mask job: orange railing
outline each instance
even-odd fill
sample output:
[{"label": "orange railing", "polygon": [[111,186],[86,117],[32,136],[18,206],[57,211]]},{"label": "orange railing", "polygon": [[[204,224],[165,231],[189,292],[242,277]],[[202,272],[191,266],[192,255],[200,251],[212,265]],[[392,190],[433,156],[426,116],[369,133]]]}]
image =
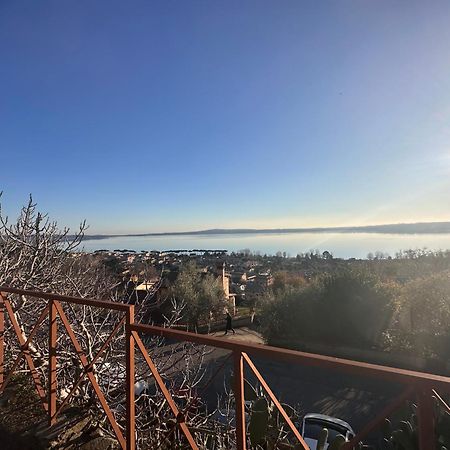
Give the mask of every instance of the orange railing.
[{"label": "orange railing", "polygon": [[[49,425],[53,425],[56,421],[58,415],[68,403],[85,377],[89,380],[117,438],[122,448],[132,449],[134,437],[130,434],[133,429],[133,423],[127,424],[125,437],[111,410],[92,370],[95,363],[122,326],[126,323],[127,329],[133,323],[134,315],[134,306],[120,303],[57,295],[11,288],[0,287],[0,392],[3,392],[24,356],[34,382],[35,388],[45,410],[48,414]],[[63,303],[96,307],[121,312],[123,316],[91,361],[89,362],[62,307]],[[83,371],[67,396],[58,406],[57,401],[57,319],[58,315],[75,349],[83,369]],[[17,319],[11,302],[7,294],[19,294],[28,297],[42,299],[48,301],[42,310],[36,323],[32,325],[29,335],[25,338],[22,328]],[[30,345],[47,316],[49,320],[48,339],[48,380],[47,393],[42,385],[41,378],[35,366],[30,350]],[[5,313],[11,324],[19,344],[20,351],[14,360],[7,374],[4,373],[4,349]],[[134,358],[131,342],[127,342],[126,349],[126,365],[127,387],[127,418],[133,418]]]},{"label": "orange railing", "polygon": [[[34,292],[6,287],[0,287],[0,394],[4,390],[24,357],[39,396],[48,415],[49,425],[53,425],[59,414],[68,403],[85,377],[89,380],[105,413],[122,449],[131,450],[136,449],[135,408],[135,347],[141,352],[172,412],[179,428],[192,449],[198,449],[195,439],[195,432],[191,433],[185,415],[178,408],[143,343],[143,336],[149,335],[170,338],[175,340],[225,349],[232,352],[234,368],[234,382],[236,433],[236,446],[238,450],[246,450],[247,439],[244,404],[244,365],[248,366],[276,407],[303,449],[308,450],[308,446],[253,362],[250,356],[255,356],[292,363],[324,368],[396,382],[405,386],[403,391],[375,417],[361,429],[351,441],[344,444],[343,450],[353,449],[408,400],[415,400],[418,408],[418,444],[420,450],[435,450],[435,399],[450,414],[450,408],[439,394],[450,393],[450,378],[446,377],[313,354],[261,345],[255,345],[171,329],[134,323],[134,306],[122,303],[63,296],[48,293]],[[117,421],[93,372],[93,366],[122,326],[125,326],[126,408],[126,423],[121,426]],[[62,307],[64,303],[89,306],[117,311],[123,315],[93,358],[88,360]],[[58,365],[57,342],[57,316],[61,322],[75,349],[84,371],[64,399],[58,403],[56,370]],[[24,336],[23,330],[17,320],[9,294],[17,294],[47,301],[36,323],[32,325],[28,337]],[[48,385],[45,391],[34,363],[30,346],[39,328],[47,317],[49,321],[48,334]],[[5,318],[8,318],[19,342],[20,350],[5,374],[4,360]]]}]

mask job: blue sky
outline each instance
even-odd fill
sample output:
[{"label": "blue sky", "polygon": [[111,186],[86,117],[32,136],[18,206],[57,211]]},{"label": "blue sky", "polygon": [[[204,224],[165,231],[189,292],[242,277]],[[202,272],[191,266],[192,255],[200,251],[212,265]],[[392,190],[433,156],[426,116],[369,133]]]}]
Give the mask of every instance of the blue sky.
[{"label": "blue sky", "polygon": [[19,1],[0,1],[0,126],[1,186],[5,210],[13,216],[31,192],[41,208],[63,225],[75,226],[86,218],[93,233],[115,233],[201,229],[219,227],[292,227],[450,220],[450,2],[446,1],[196,1]]}]

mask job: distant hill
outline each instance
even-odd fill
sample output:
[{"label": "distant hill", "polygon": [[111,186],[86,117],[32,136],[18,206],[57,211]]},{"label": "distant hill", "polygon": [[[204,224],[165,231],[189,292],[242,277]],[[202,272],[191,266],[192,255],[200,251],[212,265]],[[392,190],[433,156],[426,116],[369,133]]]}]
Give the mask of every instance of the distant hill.
[{"label": "distant hill", "polygon": [[319,233],[323,232],[346,233],[369,233],[392,234],[439,234],[450,233],[450,222],[424,222],[420,223],[406,223],[378,225],[362,226],[340,227],[295,228],[265,229],[212,229],[195,231],[175,232],[133,234],[99,235],[86,235],[85,239],[91,240],[96,239],[104,239],[114,237],[134,237],[157,236],[203,235],[236,234],[267,234],[302,233]]}]

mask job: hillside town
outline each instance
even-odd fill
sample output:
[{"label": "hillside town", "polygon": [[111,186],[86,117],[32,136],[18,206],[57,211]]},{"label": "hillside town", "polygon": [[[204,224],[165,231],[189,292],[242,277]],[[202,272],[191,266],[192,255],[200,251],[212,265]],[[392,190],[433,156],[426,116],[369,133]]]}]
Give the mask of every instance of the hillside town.
[{"label": "hillside town", "polygon": [[[213,276],[221,287],[223,291],[224,307],[223,313],[229,312],[233,316],[254,318],[256,299],[265,292],[274,283],[273,270],[276,265],[272,259],[249,254],[229,254],[224,251],[172,251],[168,252],[150,251],[137,252],[129,250],[118,250],[112,251],[100,250],[93,253],[93,257],[99,259],[114,275],[117,280],[117,287],[123,287],[124,301],[145,305],[152,310],[151,321],[157,323],[161,323],[165,305],[170,297],[170,290],[176,281],[183,266],[189,263],[195,265],[200,277]],[[73,257],[87,256],[81,253],[75,253]],[[307,270],[304,275],[309,275]]]}]

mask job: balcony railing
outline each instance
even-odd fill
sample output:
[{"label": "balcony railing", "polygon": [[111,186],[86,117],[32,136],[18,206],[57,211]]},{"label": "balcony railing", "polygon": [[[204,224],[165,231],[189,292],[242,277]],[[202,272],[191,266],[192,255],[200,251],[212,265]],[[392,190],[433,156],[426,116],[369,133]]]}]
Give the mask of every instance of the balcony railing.
[{"label": "balcony railing", "polygon": [[[186,416],[178,407],[144,344],[145,336],[155,336],[228,350],[232,354],[234,370],[233,382],[235,405],[236,446],[238,450],[245,450],[248,446],[248,441],[245,410],[244,377],[244,366],[248,367],[265,391],[304,450],[309,449],[298,430],[281,404],[252,361],[252,357],[260,357],[296,364],[321,368],[331,371],[342,371],[350,374],[371,377],[397,383],[405,388],[395,398],[364,426],[356,432],[356,436],[341,448],[347,450],[353,449],[371,433],[382,425],[384,421],[409,400],[413,400],[417,404],[418,436],[418,449],[423,450],[436,450],[435,443],[436,400],[449,415],[450,409],[441,395],[450,393],[450,378],[436,375],[313,354],[261,345],[255,345],[166,328],[134,323],[134,306],[121,303],[65,296],[48,293],[27,291],[3,286],[0,290],[0,393],[3,392],[24,358],[32,377],[38,395],[47,414],[49,425],[55,424],[58,416],[70,402],[81,383],[88,379],[122,449],[131,450],[136,449],[135,408],[135,371],[136,349],[141,353],[174,416],[178,428],[187,440],[191,449],[198,449],[195,439],[195,431],[190,430]],[[126,424],[119,424],[92,369],[121,327],[125,327],[126,409]],[[117,312],[121,317],[97,352],[89,361],[64,310],[62,305],[83,305]],[[57,379],[58,358],[57,343],[58,332],[57,317],[62,324],[62,328],[72,343],[83,370],[65,398],[58,400]],[[36,368],[31,347],[34,338],[42,325],[48,318],[48,362],[47,387],[43,386],[41,378]],[[11,294],[41,299],[45,305],[34,324],[20,324],[10,299]],[[5,362],[5,319],[9,320],[19,345],[18,355]],[[23,325],[27,325],[29,330],[28,336],[24,336]]]}]

